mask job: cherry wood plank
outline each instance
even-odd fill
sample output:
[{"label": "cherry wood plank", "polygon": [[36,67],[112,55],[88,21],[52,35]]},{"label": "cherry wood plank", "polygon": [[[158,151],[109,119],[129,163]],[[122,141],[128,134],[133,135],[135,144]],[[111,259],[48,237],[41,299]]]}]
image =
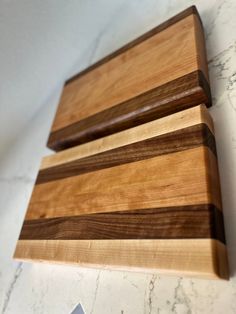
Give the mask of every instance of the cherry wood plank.
[{"label": "cherry wood plank", "polygon": [[32,219],[79,215],[84,214],[92,213],[141,209],[202,204],[212,204],[221,209],[219,182],[216,158],[209,148],[204,146],[199,147],[179,152],[159,156],[152,158],[130,163],[58,180],[35,185],[32,196],[26,216],[26,219]]}]

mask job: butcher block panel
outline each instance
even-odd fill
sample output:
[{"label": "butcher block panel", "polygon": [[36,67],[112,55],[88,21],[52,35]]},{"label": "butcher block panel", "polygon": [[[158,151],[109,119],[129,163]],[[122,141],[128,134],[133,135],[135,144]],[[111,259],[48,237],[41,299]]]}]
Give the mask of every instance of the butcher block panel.
[{"label": "butcher block panel", "polygon": [[119,269],[135,269],[213,278],[227,278],[227,262],[219,179],[216,154],[213,123],[205,106],[201,105],[148,123],[54,154],[43,159],[15,252],[15,258],[22,260],[38,261],[63,262],[81,265]]},{"label": "butcher block panel", "polygon": [[193,106],[202,102],[211,105],[211,99],[208,78],[208,74],[203,31],[201,20],[195,7],[190,7],[164,23],[80,73],[65,84],[61,99],[52,128],[48,143],[49,147],[57,151],[96,139],[164,116]]}]

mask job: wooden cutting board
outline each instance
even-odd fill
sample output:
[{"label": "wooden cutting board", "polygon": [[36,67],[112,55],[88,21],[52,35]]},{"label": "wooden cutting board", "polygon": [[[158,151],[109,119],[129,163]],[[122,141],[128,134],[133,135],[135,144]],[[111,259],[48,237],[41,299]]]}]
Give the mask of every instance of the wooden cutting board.
[{"label": "wooden cutting board", "polygon": [[21,260],[57,262],[116,269],[130,269],[171,273],[211,278],[228,278],[225,242],[219,181],[213,127],[212,121],[204,104],[196,107],[90,142],[44,158],[40,170],[17,245],[14,257]]},{"label": "wooden cutting board", "polygon": [[83,143],[150,121],[204,102],[209,106],[211,102],[203,29],[199,14],[194,6],[184,11],[98,62],[66,82],[48,141],[48,146],[57,151]]}]

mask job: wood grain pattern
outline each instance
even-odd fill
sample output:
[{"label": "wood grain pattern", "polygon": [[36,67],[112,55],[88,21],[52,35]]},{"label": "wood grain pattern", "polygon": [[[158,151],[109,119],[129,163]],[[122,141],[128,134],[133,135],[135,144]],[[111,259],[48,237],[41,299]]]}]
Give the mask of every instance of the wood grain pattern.
[{"label": "wood grain pattern", "polygon": [[[146,208],[153,208],[202,204],[212,204],[221,210],[221,204],[216,159],[213,153],[207,147],[201,146],[196,148],[139,161],[110,168],[100,170],[72,177],[36,185],[34,189],[28,211],[27,210],[26,219],[34,219],[77,215],[100,212],[131,210]],[[212,168],[210,172],[210,163]]]},{"label": "wood grain pattern", "polygon": [[[184,10],[178,14],[167,20],[151,30],[132,41],[123,46],[117,50],[106,56],[88,67],[68,80],[67,80],[66,84],[68,84],[76,80],[80,77],[94,69],[100,66],[110,60],[116,57],[122,53],[132,48],[153,36],[154,35],[164,30],[170,26],[174,24],[188,16],[192,14],[196,14],[196,22],[197,26],[201,28],[203,27],[200,16],[195,5],[193,5]],[[199,44],[202,43],[202,38],[199,38]],[[205,73],[203,73],[207,76],[209,74]],[[207,68],[206,71],[207,73]]]},{"label": "wood grain pattern", "polygon": [[215,141],[214,137],[208,128],[205,124],[200,124],[173,132],[132,144],[117,148],[67,163],[46,169],[40,171],[36,183],[37,184],[43,183],[60,179],[90,172],[123,164],[137,161],[150,158],[161,155],[184,150],[204,145],[208,147],[216,154]]},{"label": "wood grain pattern", "polygon": [[143,124],[103,138],[71,148],[43,158],[41,165],[40,170],[51,168],[80,159],[102,153],[111,150],[129,145],[152,138],[160,136],[194,126],[198,124],[205,124],[213,135],[214,133],[213,121],[207,110],[206,106],[202,104],[186,110]]},{"label": "wood grain pattern", "polygon": [[65,263],[89,267],[96,267],[106,269],[115,269],[143,271],[177,275],[181,275],[212,279],[228,279],[228,275],[227,258],[225,245],[218,241],[213,239],[179,239],[163,240],[159,239],[157,240],[60,240],[19,240],[16,247],[14,258],[22,261],[31,261],[61,263]]},{"label": "wood grain pattern", "polygon": [[195,8],[191,8],[165,23],[165,27],[156,28],[138,40],[108,58],[80,74],[66,84],[62,96],[49,139],[48,146],[58,151],[70,147],[102,137],[187,108],[202,102],[210,105],[211,101],[202,25]]},{"label": "wood grain pattern", "polygon": [[182,238],[186,239],[191,238],[213,238],[225,243],[223,220],[222,212],[211,205],[197,205],[193,206],[189,206],[162,208],[149,209],[95,214],[66,217],[59,217],[55,218],[27,220],[24,222],[20,236],[20,239],[37,240],[42,240],[49,239],[53,240],[60,239],[64,240],[95,239],[175,239]]},{"label": "wood grain pattern", "polygon": [[205,106],[201,105],[176,114],[95,141],[44,158],[16,248],[15,258],[26,261],[48,261],[72,263],[89,266],[103,266],[113,268],[127,268],[149,270],[155,268],[158,272],[173,273],[214,278],[228,278],[228,274],[219,179],[215,146],[213,123]]}]

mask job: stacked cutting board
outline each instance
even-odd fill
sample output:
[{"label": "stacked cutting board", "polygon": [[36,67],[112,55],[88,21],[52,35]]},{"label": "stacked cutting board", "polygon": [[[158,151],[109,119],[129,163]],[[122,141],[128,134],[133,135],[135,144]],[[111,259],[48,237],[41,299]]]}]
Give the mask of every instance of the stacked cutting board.
[{"label": "stacked cutting board", "polygon": [[66,82],[47,145],[58,153],[43,158],[39,172],[17,245],[14,257],[21,260],[57,262],[116,269],[133,269],[202,277],[228,279],[228,272],[222,209],[213,122],[206,107],[211,105],[211,100],[202,24],[196,8],[191,7],[105,58]]}]

